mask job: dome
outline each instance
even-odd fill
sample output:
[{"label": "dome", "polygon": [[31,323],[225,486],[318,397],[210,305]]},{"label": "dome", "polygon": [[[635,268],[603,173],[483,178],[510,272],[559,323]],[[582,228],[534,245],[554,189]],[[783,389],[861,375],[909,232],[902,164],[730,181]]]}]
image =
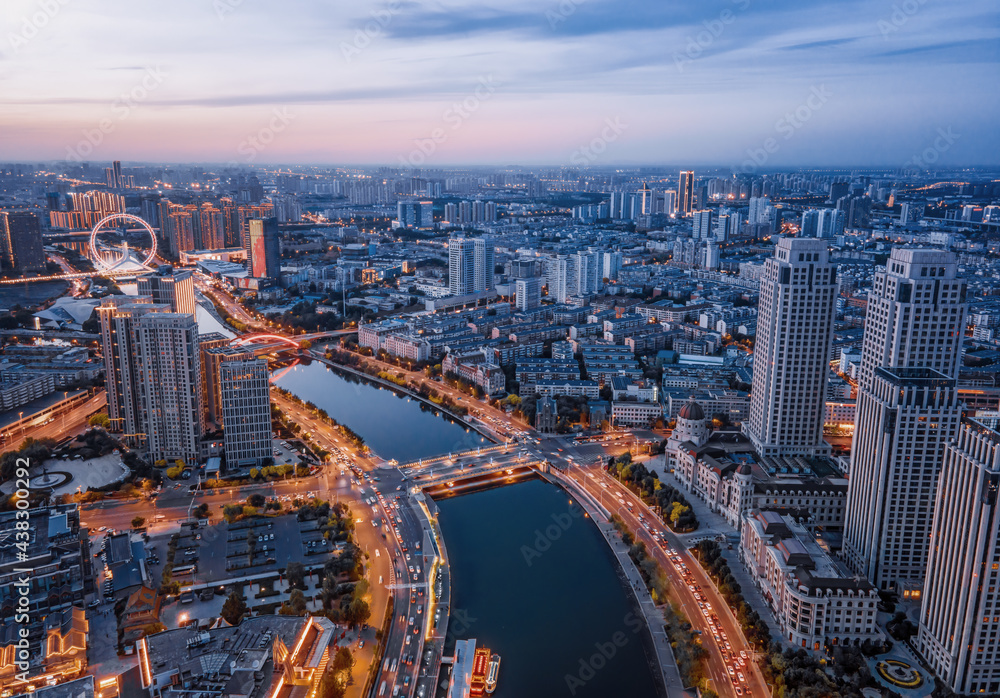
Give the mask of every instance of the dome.
[{"label": "dome", "polygon": [[679,418],[691,421],[700,421],[705,419],[705,414],[703,409],[698,402],[692,399],[682,407],[678,415]]},{"label": "dome", "polygon": [[751,467],[745,463],[738,466],[737,473],[741,475],[751,475],[752,473]]}]

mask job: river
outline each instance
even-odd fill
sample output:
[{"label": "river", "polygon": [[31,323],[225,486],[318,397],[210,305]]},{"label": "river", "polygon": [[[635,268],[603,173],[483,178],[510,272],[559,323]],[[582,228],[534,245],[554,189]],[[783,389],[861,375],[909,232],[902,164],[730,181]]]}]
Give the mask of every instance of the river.
[{"label": "river", "polygon": [[449,556],[453,592],[448,651],[457,639],[473,638],[503,657],[495,698],[607,698],[612,697],[655,698],[658,684],[647,661],[648,633],[625,582],[620,580],[618,566],[602,535],[562,489],[539,479],[439,501],[439,519]]},{"label": "river", "polygon": [[286,371],[281,370],[275,384],[324,409],[334,419],[348,426],[363,438],[373,452],[386,460],[396,459],[401,463],[465,450],[490,444],[481,434],[458,423],[420,401],[346,374],[339,374],[321,362],[312,362],[307,365],[299,364]]}]

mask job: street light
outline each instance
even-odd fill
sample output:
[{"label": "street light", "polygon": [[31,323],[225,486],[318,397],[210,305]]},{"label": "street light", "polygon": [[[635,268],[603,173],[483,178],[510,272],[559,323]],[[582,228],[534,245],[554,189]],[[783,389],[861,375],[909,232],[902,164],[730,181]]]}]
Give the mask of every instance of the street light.
[{"label": "street light", "polygon": [[24,434],[24,429],[23,416],[24,412],[20,410],[19,415],[19,421],[21,424],[21,436],[23,440]]}]

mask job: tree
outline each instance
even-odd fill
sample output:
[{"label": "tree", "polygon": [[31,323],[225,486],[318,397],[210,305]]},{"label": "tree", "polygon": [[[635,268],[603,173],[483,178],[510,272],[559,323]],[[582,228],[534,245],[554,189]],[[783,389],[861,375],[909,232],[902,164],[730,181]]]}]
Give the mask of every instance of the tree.
[{"label": "tree", "polygon": [[360,598],[356,598],[350,602],[346,610],[345,619],[351,625],[366,624],[370,617],[370,608],[367,602]]},{"label": "tree", "polygon": [[286,570],[286,580],[291,588],[300,589],[305,589],[305,569],[303,563],[294,561],[288,563]]},{"label": "tree", "polygon": [[103,412],[91,416],[88,421],[89,425],[105,429],[109,428],[111,423],[108,414]]},{"label": "tree", "polygon": [[671,510],[670,517],[671,523],[676,524],[684,514],[690,511],[690,507],[685,506],[679,502],[674,502]]},{"label": "tree", "polygon": [[332,667],[335,673],[348,672],[355,666],[355,661],[349,649],[345,647],[339,647],[335,655],[332,663]]},{"label": "tree", "polygon": [[174,466],[166,470],[166,476],[171,479],[175,479],[179,478],[182,474],[183,468],[178,466]]},{"label": "tree", "polygon": [[233,590],[227,598],[220,613],[223,619],[231,625],[237,625],[243,617],[249,613],[249,609],[241,593],[237,590]]},{"label": "tree", "polygon": [[142,527],[145,523],[146,519],[140,516],[136,516],[131,520],[131,524],[133,528],[138,529]]},{"label": "tree", "polygon": [[289,600],[283,604],[279,610],[279,615],[290,615],[301,616],[305,614],[307,610],[307,601],[302,591],[298,589],[293,589],[290,594]]},{"label": "tree", "polygon": [[182,471],[186,466],[185,461],[181,459],[177,459],[176,461],[175,459],[175,467],[179,467]]},{"label": "tree", "polygon": [[301,350],[305,351],[311,349],[313,343],[309,340],[302,340],[299,345]]}]

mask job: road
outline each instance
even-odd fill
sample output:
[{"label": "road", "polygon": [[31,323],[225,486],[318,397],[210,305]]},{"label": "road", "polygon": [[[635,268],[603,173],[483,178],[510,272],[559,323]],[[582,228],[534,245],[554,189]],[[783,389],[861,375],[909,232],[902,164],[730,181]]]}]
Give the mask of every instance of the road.
[{"label": "road", "polygon": [[15,427],[0,435],[0,446],[19,445],[23,440],[29,438],[40,439],[47,438],[59,441],[69,436],[74,436],[84,431],[88,426],[89,417],[98,412],[106,406],[106,392],[102,389],[86,401],[70,409],[52,413],[52,422],[22,429]]},{"label": "road", "polygon": [[[748,695],[766,697],[771,696],[757,667],[749,658],[754,656],[752,648],[745,643],[737,620],[708,575],[680,541],[648,506],[631,491],[609,475],[604,468],[594,464],[573,468],[568,473],[608,510],[619,515],[636,535],[636,539],[644,542],[651,555],[667,574],[673,591],[689,621],[701,633],[702,643],[709,655],[708,670],[714,689],[721,696]],[[716,636],[704,612],[709,607],[718,617],[719,625],[725,634]],[[731,665],[735,675],[742,672],[748,683],[733,681],[728,669]],[[747,653],[746,667],[741,666],[738,661],[741,651]],[[699,601],[695,595],[700,594],[705,601]],[[730,644],[728,649],[724,644],[727,639]],[[676,553],[671,560],[670,550]]]}]

